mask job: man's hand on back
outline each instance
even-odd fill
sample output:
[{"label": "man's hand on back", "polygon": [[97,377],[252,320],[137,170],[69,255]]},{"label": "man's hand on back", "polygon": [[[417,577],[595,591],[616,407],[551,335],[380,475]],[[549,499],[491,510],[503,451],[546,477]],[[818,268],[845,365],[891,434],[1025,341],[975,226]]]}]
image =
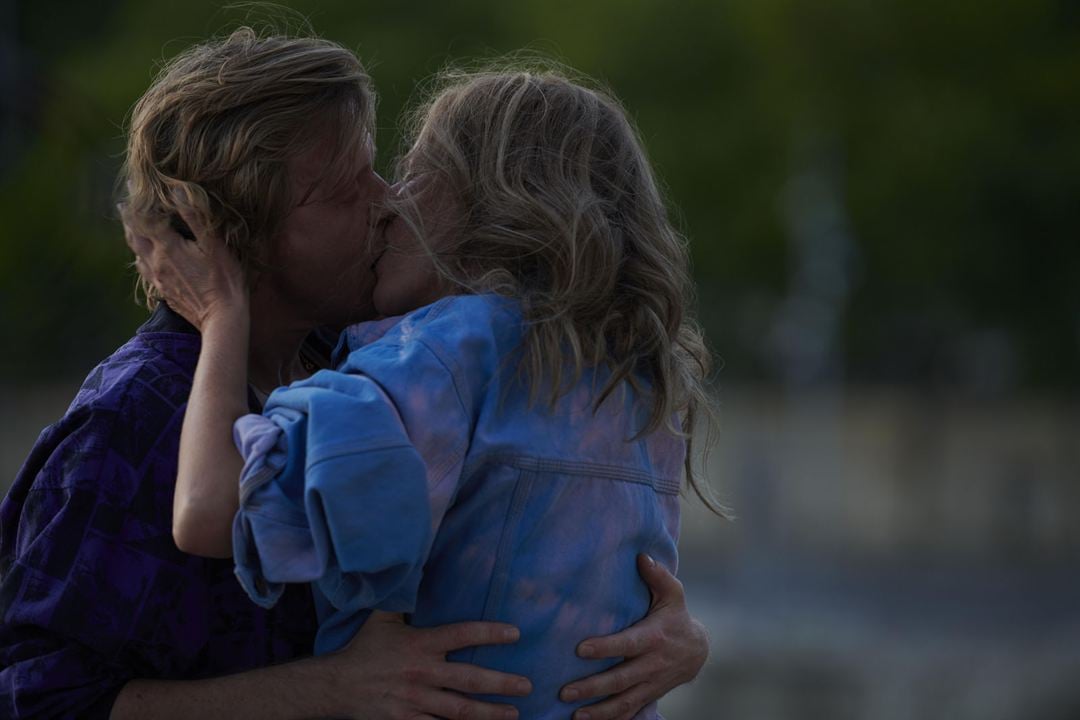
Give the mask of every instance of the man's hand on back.
[{"label": "man's hand on back", "polygon": [[375,720],[423,720],[439,718],[450,720],[509,720],[519,717],[514,707],[477,701],[457,693],[466,693],[522,696],[531,693],[531,684],[527,678],[445,660],[448,652],[466,647],[512,643],[518,639],[520,633],[513,626],[497,623],[466,622],[426,629],[413,628],[405,624],[401,616],[375,611],[347,647],[325,659],[333,666],[334,693],[349,702],[349,716]]},{"label": "man's hand on back", "polygon": [[623,657],[623,662],[606,671],[569,684],[562,689],[561,698],[568,702],[601,696],[610,696],[599,703],[581,708],[573,715],[574,720],[629,720],[649,703],[658,699],[674,688],[695,678],[708,659],[708,633],[702,624],[689,615],[682,583],[649,556],[638,556],[639,571],[653,595],[648,615],[638,623],[614,635],[584,640],[578,647],[578,655],[585,658]]},{"label": "man's hand on back", "polygon": [[112,708],[111,720],[167,720],[197,717],[236,720],[292,720],[309,717],[344,717],[360,720],[512,720],[518,716],[514,707],[477,701],[458,693],[473,693],[517,696],[531,693],[531,683],[525,678],[445,660],[448,652],[470,646],[513,643],[519,636],[515,627],[496,623],[470,622],[419,630],[405,625],[400,615],[374,612],[347,647],[333,654],[300,660],[223,677],[189,681],[136,680],[125,685]]}]

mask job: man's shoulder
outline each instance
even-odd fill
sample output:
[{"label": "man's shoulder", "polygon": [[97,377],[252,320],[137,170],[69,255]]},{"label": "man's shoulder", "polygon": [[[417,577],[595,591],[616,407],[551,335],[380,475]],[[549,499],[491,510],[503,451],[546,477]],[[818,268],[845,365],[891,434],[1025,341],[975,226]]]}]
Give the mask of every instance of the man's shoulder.
[{"label": "man's shoulder", "polygon": [[[101,362],[89,373],[63,417],[43,431],[18,475],[13,487],[36,488],[96,485],[100,474],[107,466],[115,470],[125,469],[137,475],[152,452],[167,458],[178,441],[180,420],[189,396],[199,348],[199,335],[148,330],[145,324],[137,333]],[[155,467],[170,463],[151,463]],[[175,433],[166,431],[175,426]]]},{"label": "man's shoulder", "polygon": [[189,394],[200,347],[200,337],[195,333],[176,331],[159,322],[160,310],[120,347],[96,366],[89,374],[78,391],[69,412],[85,407],[118,412],[131,405],[132,400],[138,403],[145,399],[152,404],[158,401],[174,406],[186,403]]}]

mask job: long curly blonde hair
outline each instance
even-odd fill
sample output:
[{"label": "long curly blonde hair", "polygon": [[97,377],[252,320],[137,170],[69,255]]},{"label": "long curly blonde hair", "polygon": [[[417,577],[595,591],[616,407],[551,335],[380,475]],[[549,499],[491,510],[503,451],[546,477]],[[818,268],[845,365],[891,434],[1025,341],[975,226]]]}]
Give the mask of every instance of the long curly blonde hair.
[{"label": "long curly blonde hair", "polygon": [[[712,415],[707,383],[712,361],[700,330],[691,316],[694,289],[686,240],[673,226],[656,179],[637,134],[620,103],[610,93],[550,62],[511,62],[478,71],[445,70],[434,82],[430,98],[412,114],[406,132],[412,148],[398,160],[398,178],[433,177],[453,194],[462,214],[436,252],[427,240],[419,207],[407,191],[394,197],[394,208],[417,234],[446,282],[470,292],[493,292],[522,300],[527,328],[520,371],[529,379],[534,401],[541,392],[552,405],[590,367],[607,366],[612,372],[596,398],[597,407],[625,382],[650,400],[650,414],[641,436],[663,428],[693,438],[695,420]],[[686,465],[688,483],[713,511],[728,514],[693,471],[689,446]]]}]

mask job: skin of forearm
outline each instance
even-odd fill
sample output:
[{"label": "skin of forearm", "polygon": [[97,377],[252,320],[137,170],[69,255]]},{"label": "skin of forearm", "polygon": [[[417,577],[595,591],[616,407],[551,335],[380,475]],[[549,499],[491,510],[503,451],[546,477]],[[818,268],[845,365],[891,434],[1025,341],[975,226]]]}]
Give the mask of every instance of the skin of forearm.
[{"label": "skin of forearm", "polygon": [[243,460],[233,443],[233,422],[247,412],[247,369],[249,338],[249,321],[246,307],[209,318],[202,328],[202,346],[183,423],[179,451],[178,475],[174,500],[173,535],[178,547],[185,552],[202,556],[224,558],[232,556],[231,526],[238,507],[238,486]]},{"label": "skin of forearm", "polygon": [[340,718],[349,716],[349,710],[334,699],[343,696],[336,670],[328,658],[310,658],[285,664],[217,678],[188,681],[137,680],[129,682],[119,693],[111,711],[110,720],[188,720],[192,718],[226,718],[230,720],[294,720],[302,718]]}]

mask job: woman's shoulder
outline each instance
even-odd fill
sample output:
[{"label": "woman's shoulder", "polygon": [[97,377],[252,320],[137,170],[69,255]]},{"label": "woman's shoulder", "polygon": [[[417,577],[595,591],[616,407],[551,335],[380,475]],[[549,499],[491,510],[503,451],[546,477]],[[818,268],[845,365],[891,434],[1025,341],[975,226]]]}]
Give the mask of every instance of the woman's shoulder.
[{"label": "woman's shoulder", "polygon": [[524,332],[520,301],[491,294],[453,296],[445,298],[417,313],[415,319],[409,317],[409,325],[402,329],[407,337],[410,333],[449,366],[467,371],[485,369],[492,374],[506,358],[520,347]]},{"label": "woman's shoulder", "polygon": [[417,327],[428,325],[451,327],[458,323],[479,330],[483,330],[485,322],[493,324],[520,323],[521,317],[520,300],[489,293],[487,294],[468,294],[447,296],[429,305],[417,309],[402,317],[401,321],[410,323]]},{"label": "woman's shoulder", "polygon": [[375,325],[367,324],[349,327],[343,338],[349,350],[338,367],[339,372],[367,374],[389,385],[400,384],[411,387],[440,381],[440,377],[451,382],[462,396],[478,396],[507,365],[507,361],[520,347],[523,334],[519,302],[493,295],[462,295],[447,297],[394,320],[382,320]]}]

